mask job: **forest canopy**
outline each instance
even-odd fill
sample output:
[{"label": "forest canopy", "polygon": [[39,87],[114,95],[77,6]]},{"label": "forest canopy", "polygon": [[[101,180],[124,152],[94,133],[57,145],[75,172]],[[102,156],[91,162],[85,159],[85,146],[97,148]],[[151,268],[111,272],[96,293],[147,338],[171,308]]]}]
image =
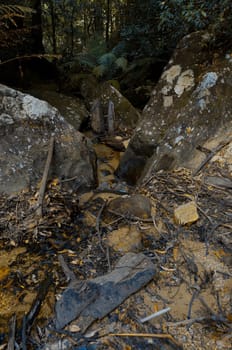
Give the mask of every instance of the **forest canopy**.
[{"label": "forest canopy", "polygon": [[[27,52],[38,53],[59,54],[63,57],[77,57],[81,65],[94,70],[95,74],[101,77],[110,70],[125,69],[128,63],[136,59],[152,57],[158,61],[166,60],[180,39],[185,35],[194,31],[207,29],[213,34],[212,47],[225,50],[230,49],[232,34],[232,5],[231,0],[210,0],[206,1],[196,0],[87,0],[34,0],[30,1],[24,0],[3,0],[0,6],[0,39],[1,61],[21,55]],[[28,41],[29,36],[32,40]]]}]

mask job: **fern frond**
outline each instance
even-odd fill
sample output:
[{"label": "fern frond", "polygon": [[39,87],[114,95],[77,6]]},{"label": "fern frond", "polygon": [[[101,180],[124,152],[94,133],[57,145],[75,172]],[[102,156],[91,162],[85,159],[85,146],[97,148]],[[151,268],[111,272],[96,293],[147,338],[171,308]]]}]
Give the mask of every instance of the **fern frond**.
[{"label": "fern frond", "polygon": [[23,17],[28,14],[35,13],[35,12],[36,11],[29,7],[17,5],[0,5],[0,16],[9,15],[19,16],[23,16]]},{"label": "fern frond", "polygon": [[0,5],[0,22],[5,21],[10,21],[13,25],[13,26],[17,27],[17,25],[15,21],[16,18],[23,18],[27,16],[25,15],[29,15],[35,12],[32,8],[24,6],[16,5]]},{"label": "fern frond", "polygon": [[86,53],[87,54],[79,54],[78,57],[79,64],[84,67],[87,67],[91,69],[95,67],[97,63],[95,57],[91,55]]},{"label": "fern frond", "polygon": [[110,53],[107,53],[101,56],[98,61],[100,65],[102,65],[106,67],[107,68],[108,68],[116,61],[116,57],[113,53],[109,52]]},{"label": "fern frond", "polygon": [[126,70],[128,63],[127,59],[123,57],[119,57],[115,62],[115,65],[119,68],[121,68],[123,72]]},{"label": "fern frond", "polygon": [[100,65],[96,66],[93,70],[93,74],[98,78],[104,77],[102,76],[104,75],[106,71],[106,67],[103,65]]}]

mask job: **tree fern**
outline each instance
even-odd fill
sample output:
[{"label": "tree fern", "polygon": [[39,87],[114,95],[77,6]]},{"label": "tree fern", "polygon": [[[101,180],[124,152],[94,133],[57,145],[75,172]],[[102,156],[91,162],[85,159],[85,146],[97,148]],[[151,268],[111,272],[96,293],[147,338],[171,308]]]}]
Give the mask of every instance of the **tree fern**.
[{"label": "tree fern", "polygon": [[107,70],[106,66],[102,65],[100,65],[96,66],[93,70],[93,74],[98,78],[102,78],[106,72]]},{"label": "tree fern", "polygon": [[127,68],[128,63],[127,59],[123,57],[119,57],[115,62],[116,67],[121,68],[122,71],[125,71]]},{"label": "tree fern", "polygon": [[107,68],[111,67],[114,62],[116,61],[116,57],[113,53],[109,52],[110,53],[107,53],[101,56],[98,61],[100,65],[102,65],[106,67]]},{"label": "tree fern", "polygon": [[27,15],[34,13],[35,11],[29,7],[17,5],[0,5],[0,24],[2,24],[3,20],[5,25],[6,21],[10,21],[16,28],[17,26],[17,24],[14,19],[17,18],[23,18]]}]

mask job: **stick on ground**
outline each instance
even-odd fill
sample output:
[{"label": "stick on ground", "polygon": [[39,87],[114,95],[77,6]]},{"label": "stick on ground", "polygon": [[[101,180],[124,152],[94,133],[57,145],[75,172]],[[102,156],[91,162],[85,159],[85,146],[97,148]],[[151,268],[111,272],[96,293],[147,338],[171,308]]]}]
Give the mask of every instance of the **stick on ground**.
[{"label": "stick on ground", "polygon": [[43,201],[46,187],[48,175],[52,159],[54,147],[54,136],[52,136],[50,140],[49,145],[48,154],[46,162],[42,179],[38,197],[38,206],[36,212],[37,215],[41,217],[42,217],[43,211]]}]

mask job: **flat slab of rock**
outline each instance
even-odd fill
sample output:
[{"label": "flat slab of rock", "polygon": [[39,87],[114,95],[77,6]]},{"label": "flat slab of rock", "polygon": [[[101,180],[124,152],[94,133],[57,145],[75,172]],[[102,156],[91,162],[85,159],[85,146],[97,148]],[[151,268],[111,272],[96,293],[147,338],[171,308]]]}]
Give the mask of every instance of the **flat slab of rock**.
[{"label": "flat slab of rock", "polygon": [[125,299],[148,283],[157,273],[155,266],[148,257],[141,253],[137,254],[133,253],[126,253],[119,261],[112,272],[88,281],[73,282],[64,292],[59,300],[57,301],[55,309],[56,313],[56,328],[61,329],[75,319],[82,332],[95,320],[103,318],[105,316],[122,303]]},{"label": "flat slab of rock", "polygon": [[51,168],[51,175],[59,178],[63,180],[68,179],[67,186],[74,188],[89,188],[94,186],[96,177],[95,172],[95,153],[89,140],[65,121],[56,108],[43,101],[0,84],[0,151],[1,155],[0,160],[0,192],[10,193],[19,191],[29,186],[34,185],[41,180],[46,161],[50,137],[55,136],[55,145]]}]

